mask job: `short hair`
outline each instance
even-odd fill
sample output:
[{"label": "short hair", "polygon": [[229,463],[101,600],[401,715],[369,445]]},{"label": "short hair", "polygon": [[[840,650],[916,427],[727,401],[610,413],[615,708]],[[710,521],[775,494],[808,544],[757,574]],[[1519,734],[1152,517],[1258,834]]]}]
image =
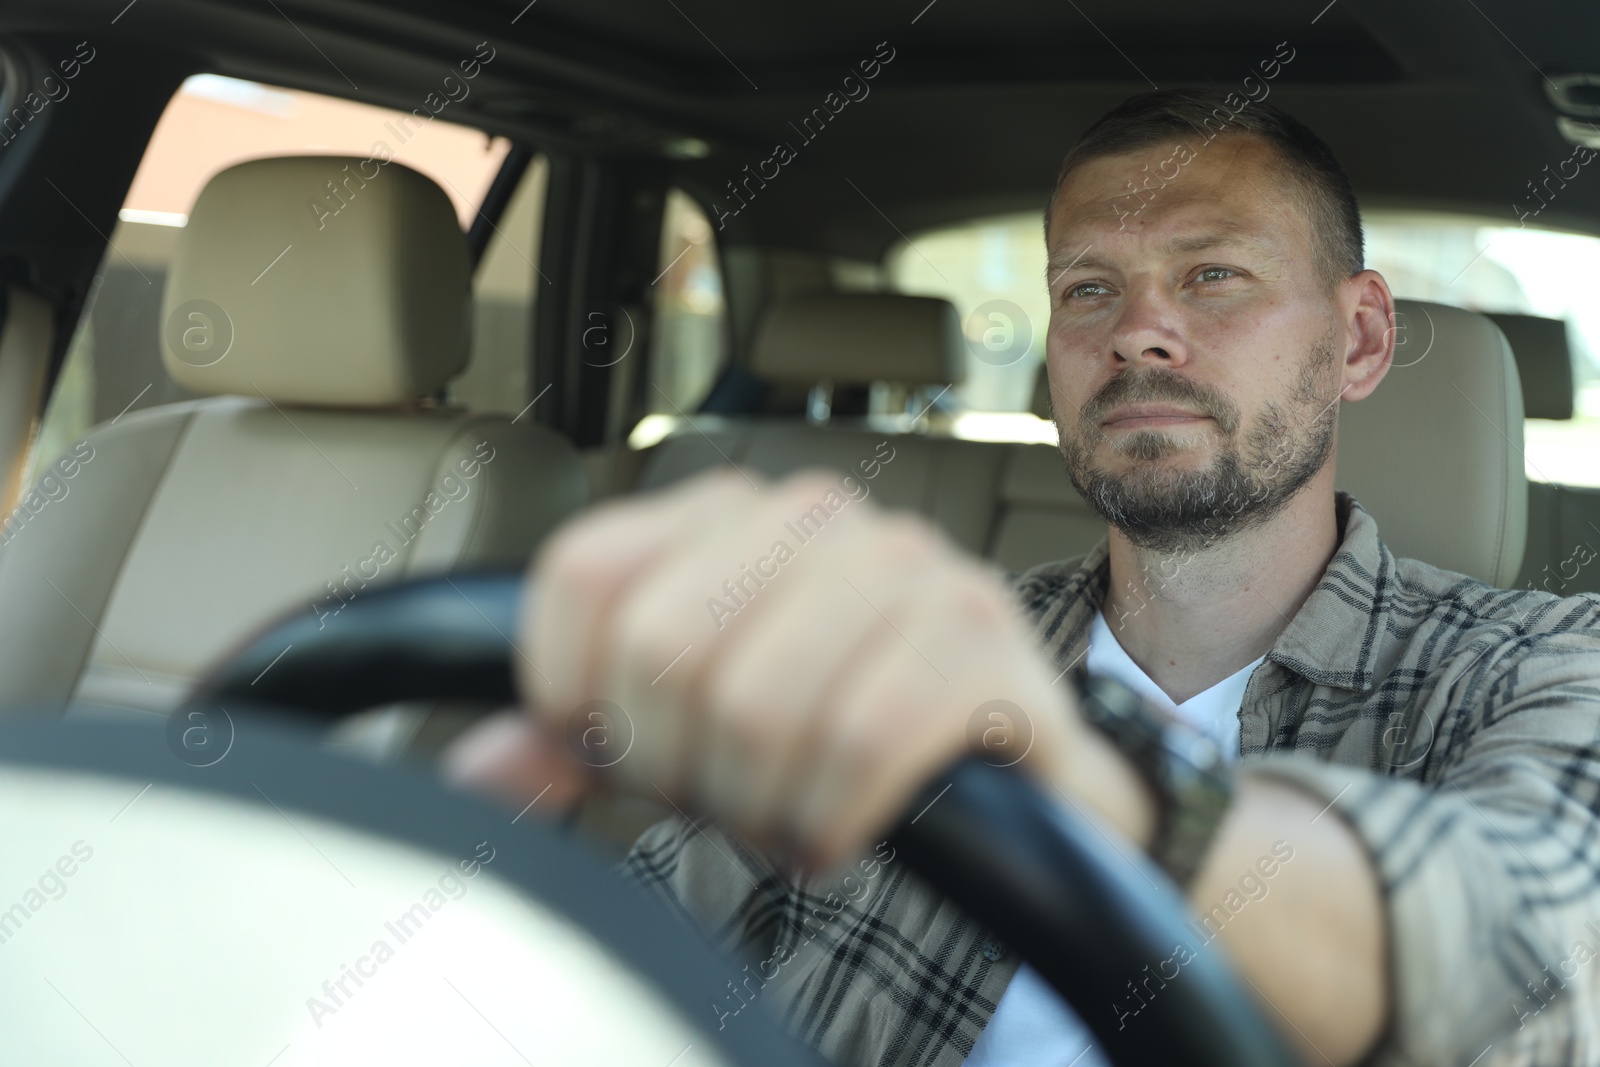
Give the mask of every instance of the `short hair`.
[{"label": "short hair", "polygon": [[[1195,134],[1202,138],[1202,146],[1220,135],[1254,135],[1270,143],[1281,163],[1291,197],[1302,207],[1310,225],[1312,253],[1319,272],[1330,286],[1361,271],[1364,266],[1363,234],[1357,201],[1347,176],[1327,144],[1309,128],[1279,108],[1221,90],[1184,88],[1141,93],[1126,100],[1095,122],[1063,159],[1045,209],[1046,232],[1057,197],[1073,170],[1093,159],[1129,152],[1173,139],[1174,135]],[[1235,104],[1246,99],[1244,108],[1229,106]]]}]

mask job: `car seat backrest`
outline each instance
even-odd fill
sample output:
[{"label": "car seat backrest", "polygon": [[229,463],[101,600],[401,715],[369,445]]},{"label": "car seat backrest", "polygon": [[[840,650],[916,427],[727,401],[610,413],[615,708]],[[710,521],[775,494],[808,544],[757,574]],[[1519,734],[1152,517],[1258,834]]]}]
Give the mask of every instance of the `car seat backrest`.
[{"label": "car seat backrest", "polygon": [[582,504],[586,488],[576,451],[546,428],[436,405],[430,397],[463,366],[469,339],[467,252],[449,200],[429,179],[393,162],[363,181],[356,159],[304,157],[252,161],[219,173],[203,192],[179,243],[165,293],[164,359],[174,379],[210,397],[129,414],[96,428],[35,485],[46,504],[6,531],[0,549],[0,598],[11,610],[0,644],[0,702],[76,703],[159,711],[173,706],[199,671],[277,613],[300,609],[333,627],[342,606],[369,586],[426,571],[523,564],[548,529]]},{"label": "car seat backrest", "polygon": [[1512,585],[1521,564],[1527,528],[1527,486],[1523,455],[1523,406],[1517,371],[1504,334],[1484,315],[1433,303],[1396,300],[1396,345],[1393,365],[1371,397],[1341,406],[1336,483],[1356,497],[1377,521],[1381,537],[1397,556],[1410,557],[1500,586]]},{"label": "car seat backrest", "polygon": [[1563,420],[1572,418],[1574,409],[1574,369],[1565,320],[1531,315],[1510,313],[1485,314],[1504,334],[1511,349],[1523,397],[1525,416],[1529,418]]}]

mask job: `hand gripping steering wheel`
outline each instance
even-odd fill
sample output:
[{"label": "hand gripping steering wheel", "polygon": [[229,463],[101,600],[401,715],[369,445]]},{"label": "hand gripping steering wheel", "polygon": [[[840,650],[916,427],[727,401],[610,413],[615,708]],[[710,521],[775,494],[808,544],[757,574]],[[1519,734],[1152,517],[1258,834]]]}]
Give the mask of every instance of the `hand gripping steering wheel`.
[{"label": "hand gripping steering wheel", "polygon": [[[1174,1067],[1286,1067],[1297,1062],[1218,952],[1198,944],[1179,893],[1154,866],[1119,852],[1099,828],[1053,802],[1021,775],[968,757],[931,781],[908,810],[921,814],[898,825],[890,841],[918,874],[1014,948],[1079,1012],[1112,1062],[1121,1065],[1159,1064]],[[325,628],[301,612],[253,637],[197,686],[187,707],[265,705],[315,722],[330,723],[357,711],[402,700],[446,700],[516,704],[511,642],[524,592],[520,574],[481,574],[422,579],[365,592]],[[1193,958],[1159,988],[1134,1020],[1120,1020],[1113,1005],[1180,945],[1192,946]]]}]

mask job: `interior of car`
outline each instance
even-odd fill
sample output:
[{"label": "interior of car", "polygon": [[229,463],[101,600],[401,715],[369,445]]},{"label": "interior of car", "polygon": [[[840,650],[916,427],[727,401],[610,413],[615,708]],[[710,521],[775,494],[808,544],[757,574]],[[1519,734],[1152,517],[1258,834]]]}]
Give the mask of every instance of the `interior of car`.
[{"label": "interior of car", "polygon": [[[1377,518],[1392,551],[1505,588],[1600,594],[1600,354],[1600,182],[1582,166],[1600,147],[1600,11],[1550,2],[1237,4],[1224,11],[1153,1],[1095,11],[1028,0],[781,4],[534,1],[11,0],[0,15],[0,442],[6,519],[0,539],[0,706],[54,708],[74,722],[163,724],[210,671],[265,626],[293,614],[319,634],[396,581],[520,569],[562,521],[597,505],[723,468],[757,482],[807,468],[861,471],[878,505],[915,512],[1003,573],[1085,553],[1106,529],[1064,476],[1042,363],[1048,318],[1042,210],[1062,154],[1094,119],[1126,96],[1157,86],[1257,84],[1331,144],[1360,196],[1371,265],[1396,292],[1394,368],[1376,394],[1340,412],[1339,482]],[[334,743],[369,758],[428,760],[486,708],[443,696],[387,694],[381,705],[340,723]],[[618,798],[585,810],[578,831],[613,860],[663,809]]]}]

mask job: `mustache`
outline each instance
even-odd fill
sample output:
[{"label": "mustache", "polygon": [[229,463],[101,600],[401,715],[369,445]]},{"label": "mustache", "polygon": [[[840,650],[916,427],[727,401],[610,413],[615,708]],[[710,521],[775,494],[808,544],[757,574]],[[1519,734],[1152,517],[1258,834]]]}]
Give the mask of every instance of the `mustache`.
[{"label": "mustache", "polygon": [[1096,433],[1105,418],[1118,408],[1130,404],[1168,402],[1194,409],[1214,420],[1225,434],[1232,434],[1239,425],[1239,410],[1229,398],[1215,388],[1192,381],[1174,371],[1157,368],[1143,371],[1126,371],[1109,380],[1084,404],[1079,417],[1084,428]]}]

